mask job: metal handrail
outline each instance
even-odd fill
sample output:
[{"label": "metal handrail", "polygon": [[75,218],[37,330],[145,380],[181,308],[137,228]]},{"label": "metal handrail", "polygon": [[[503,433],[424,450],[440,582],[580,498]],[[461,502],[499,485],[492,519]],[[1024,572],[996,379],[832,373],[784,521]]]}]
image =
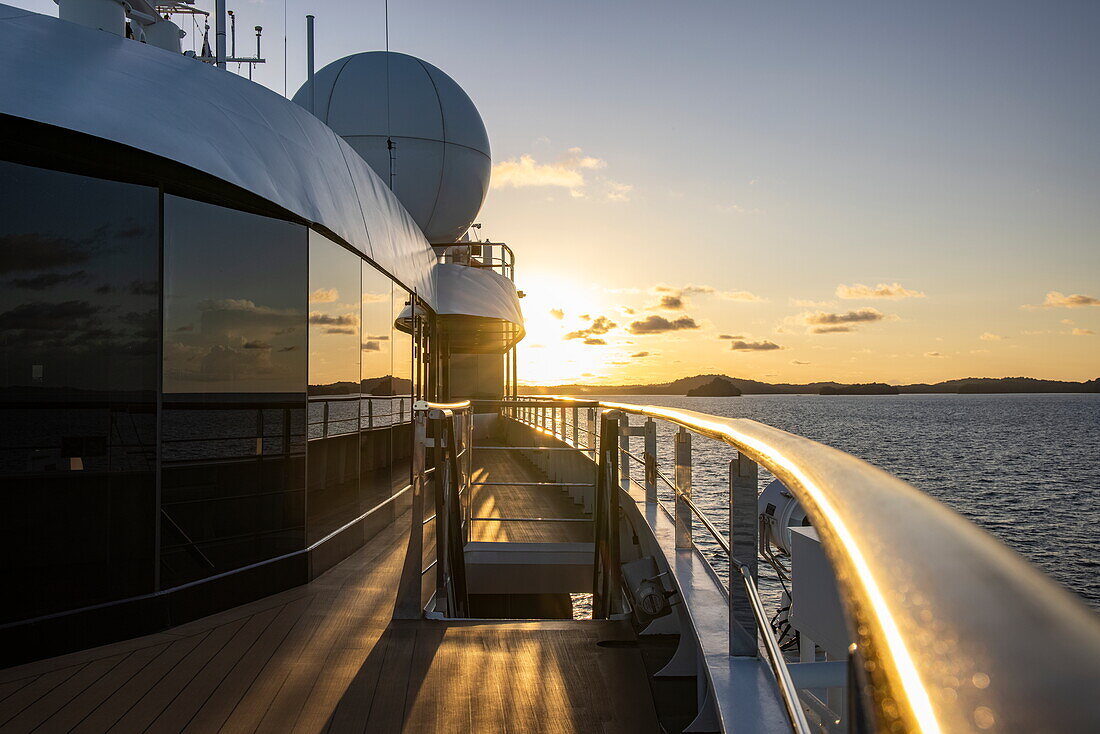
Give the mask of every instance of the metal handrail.
[{"label": "metal handrail", "polygon": [[[795,731],[799,734],[808,734],[812,731],[806,719],[805,714],[799,702],[797,691],[778,643],[771,631],[771,626],[750,569],[744,564],[731,557],[730,562],[736,565],[747,594],[751,602],[751,607],[758,626],[763,632],[764,645],[770,665],[779,685],[779,689],[789,718]],[[727,545],[726,552],[730,553]]]},{"label": "metal handrail", "polygon": [[[1100,718],[1100,700],[1078,695],[1082,681],[1100,680],[1100,621],[1083,603],[981,529],[911,485],[855,457],[819,443],[754,421],[657,406],[598,401],[599,407],[667,421],[727,444],[772,472],[798,500],[817,531],[836,575],[851,634],[856,643],[857,677],[866,678],[878,718],[875,726],[928,732],[965,731],[1003,721],[1022,731],[1040,728],[1069,731],[1091,729]],[[560,396],[539,396],[542,402],[563,407],[593,402]]]}]

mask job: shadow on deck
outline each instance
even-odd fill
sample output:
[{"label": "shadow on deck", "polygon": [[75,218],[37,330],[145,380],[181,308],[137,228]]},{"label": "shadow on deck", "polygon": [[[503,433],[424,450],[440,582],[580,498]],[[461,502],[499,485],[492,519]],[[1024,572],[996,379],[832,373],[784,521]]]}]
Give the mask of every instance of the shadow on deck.
[{"label": "shadow on deck", "polygon": [[[5,731],[135,731],[580,732],[642,732],[659,730],[639,649],[630,645],[602,646],[598,642],[634,640],[628,624],[609,621],[498,621],[486,622],[390,621],[410,517],[406,514],[351,556],[309,584],[160,633],[0,671],[0,727]],[[560,492],[534,488],[487,488],[478,501],[485,516],[512,516],[520,512],[559,517],[580,510]],[[538,471],[521,461],[484,453],[480,474],[515,481],[540,481]],[[548,532],[532,527],[502,529],[506,523],[484,523],[490,540],[532,539],[528,532]]]}]

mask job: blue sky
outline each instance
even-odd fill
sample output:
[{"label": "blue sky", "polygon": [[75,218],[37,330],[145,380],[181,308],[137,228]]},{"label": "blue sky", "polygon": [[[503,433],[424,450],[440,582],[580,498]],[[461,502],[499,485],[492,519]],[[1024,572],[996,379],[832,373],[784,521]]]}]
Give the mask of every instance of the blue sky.
[{"label": "blue sky", "polygon": [[[760,379],[933,380],[974,375],[1086,379],[1100,375],[1100,308],[1047,293],[1100,298],[1100,4],[1084,2],[757,2],[635,3],[395,2],[390,7],[390,48],[422,57],[452,75],[476,101],[489,130],[495,162],[506,165],[482,212],[483,234],[509,242],[518,253],[532,335],[524,358],[532,381],[658,379],[711,370]],[[384,47],[383,3],[288,2],[287,83],[291,95],[304,78],[304,14],[317,15],[318,67],[352,52]],[[256,79],[282,92],[283,2],[235,3],[244,48],[250,46],[252,25],[265,26],[265,54],[274,61]],[[653,334],[630,333],[633,316],[689,316],[698,327]],[[847,315],[871,308],[883,318],[841,321],[849,330],[814,333],[815,314]],[[600,314],[617,324],[591,346],[563,337],[586,327]],[[675,312],[657,307],[661,286],[679,291],[695,285]],[[838,286],[868,285],[864,297],[838,297]],[[55,15],[53,1],[13,3]],[[540,350],[554,350],[553,370]],[[756,300],[727,296],[748,291]]]}]

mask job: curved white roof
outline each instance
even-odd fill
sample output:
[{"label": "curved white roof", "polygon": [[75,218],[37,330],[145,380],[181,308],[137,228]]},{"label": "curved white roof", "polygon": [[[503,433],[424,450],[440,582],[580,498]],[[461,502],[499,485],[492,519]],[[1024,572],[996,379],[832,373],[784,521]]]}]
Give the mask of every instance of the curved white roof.
[{"label": "curved white roof", "polygon": [[235,185],[337,234],[435,307],[434,252],[404,207],[353,149],[309,112],[259,84],[184,56],[107,33],[5,5],[0,7],[0,113],[48,124],[120,143],[185,165]]},{"label": "curved white roof", "polygon": [[465,315],[505,320],[522,327],[523,319],[515,286],[509,279],[490,269],[473,267],[452,263],[440,263],[436,267],[437,304],[434,309],[441,315]]}]

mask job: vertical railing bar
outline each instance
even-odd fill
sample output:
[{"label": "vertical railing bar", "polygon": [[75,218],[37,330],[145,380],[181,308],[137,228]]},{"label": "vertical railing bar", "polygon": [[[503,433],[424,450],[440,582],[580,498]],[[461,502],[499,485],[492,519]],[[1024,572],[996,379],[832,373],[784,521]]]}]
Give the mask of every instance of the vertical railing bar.
[{"label": "vertical railing bar", "polygon": [[729,601],[729,654],[733,656],[748,656],[755,657],[759,655],[758,633],[770,634],[770,630],[759,630],[751,600],[743,584],[734,584],[735,569],[745,569],[755,583],[757,576],[757,512],[757,464],[743,453],[739,452],[729,463],[729,557],[730,564]]},{"label": "vertical railing bar", "polygon": [[655,503],[657,499],[657,439],[656,424],[652,417],[646,419],[644,438],[645,445],[643,457],[645,464],[644,472],[645,486],[645,496],[646,502]]},{"label": "vertical railing bar", "polygon": [[690,549],[692,545],[692,513],[690,508],[683,498],[691,499],[692,489],[691,485],[692,477],[691,435],[685,427],[680,427],[675,436],[675,481],[676,485],[675,510],[675,546],[679,549]]},{"label": "vertical railing bar", "polygon": [[619,471],[620,475],[619,480],[622,487],[629,490],[631,473],[630,458],[628,454],[630,450],[629,437],[630,427],[629,414],[623,412],[619,421],[619,452],[620,466]]},{"label": "vertical railing bar", "polygon": [[574,447],[580,448],[579,439],[579,408],[574,406],[572,409],[572,442]]}]

